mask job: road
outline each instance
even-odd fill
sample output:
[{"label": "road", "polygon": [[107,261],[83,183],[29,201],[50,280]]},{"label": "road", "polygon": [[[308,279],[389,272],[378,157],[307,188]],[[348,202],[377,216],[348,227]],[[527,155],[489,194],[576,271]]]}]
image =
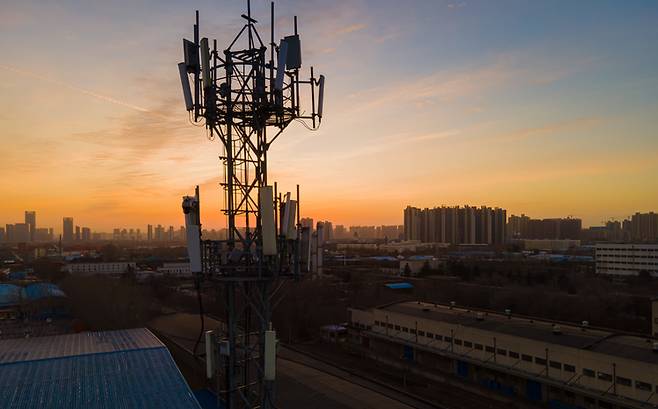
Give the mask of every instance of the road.
[{"label": "road", "polygon": [[[441,406],[426,404],[407,395],[386,387],[376,382],[352,375],[341,369],[283,347],[279,352],[277,363],[276,401],[279,409],[361,409],[365,408],[410,409],[442,409]],[[190,357],[199,329],[199,320],[198,315],[180,313],[158,317],[148,325],[165,343],[177,345],[175,349],[185,351]],[[217,321],[207,316],[206,321],[206,330],[218,325]],[[202,342],[198,350],[203,351],[205,347]],[[190,372],[190,368],[182,368],[184,373]],[[191,369],[198,372],[203,366]],[[178,365],[184,365],[181,360]]]}]

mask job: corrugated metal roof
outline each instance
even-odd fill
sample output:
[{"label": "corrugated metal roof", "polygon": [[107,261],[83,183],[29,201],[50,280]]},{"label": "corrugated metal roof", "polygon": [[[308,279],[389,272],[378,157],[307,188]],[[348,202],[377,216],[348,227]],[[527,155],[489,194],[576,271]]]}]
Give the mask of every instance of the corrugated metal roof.
[{"label": "corrugated metal roof", "polygon": [[190,408],[199,409],[199,405],[165,347],[151,332],[145,329],[134,329],[117,331],[85,333],[26,339],[0,341],[0,407],[23,409],[37,407],[60,408]]},{"label": "corrugated metal roof", "polygon": [[25,338],[0,341],[0,365],[20,361],[28,361],[100,353],[114,352],[138,349],[165,347],[150,331],[142,328],[124,330],[100,332],[84,332],[76,334],[69,334],[46,337]]},{"label": "corrugated metal roof", "polygon": [[20,303],[21,295],[21,288],[15,285],[9,284],[0,284],[0,307],[5,307],[18,305]]},{"label": "corrugated metal roof", "polygon": [[410,289],[414,288],[412,284],[407,282],[400,282],[398,283],[391,283],[385,284],[385,286],[391,289]]},{"label": "corrugated metal roof", "polygon": [[26,299],[31,300],[35,300],[43,298],[54,297],[66,297],[65,293],[56,285],[51,283],[35,283],[27,286],[22,290]]}]

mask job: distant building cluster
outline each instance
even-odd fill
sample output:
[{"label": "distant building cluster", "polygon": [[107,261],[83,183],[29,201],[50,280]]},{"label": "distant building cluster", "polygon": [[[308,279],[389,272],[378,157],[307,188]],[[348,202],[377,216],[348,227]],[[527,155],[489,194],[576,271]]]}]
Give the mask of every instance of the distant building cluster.
[{"label": "distant building cluster", "polygon": [[520,216],[510,215],[508,222],[508,229],[510,238],[515,239],[566,240],[577,240],[581,238],[582,220],[577,218],[557,218],[533,219],[523,214]]},{"label": "distant building cluster", "polygon": [[506,210],[501,208],[463,206],[427,208],[423,209],[409,206],[404,210],[404,240],[417,240],[424,243],[430,242],[456,244],[480,244],[497,245],[506,243]]},{"label": "distant building cluster", "polygon": [[24,222],[20,223],[6,224],[4,228],[0,226],[0,243],[4,242],[11,243],[45,242],[48,242],[53,240],[54,233],[52,228],[41,228],[37,227],[37,219],[35,211],[25,211]]},{"label": "distant building cluster", "polygon": [[[320,221],[316,224],[322,226],[323,241],[356,239],[357,240],[400,240],[403,236],[404,227],[401,225],[389,225],[351,226],[337,225],[334,227],[332,222],[328,221]],[[313,218],[303,218],[299,221],[303,227],[313,226]]]}]

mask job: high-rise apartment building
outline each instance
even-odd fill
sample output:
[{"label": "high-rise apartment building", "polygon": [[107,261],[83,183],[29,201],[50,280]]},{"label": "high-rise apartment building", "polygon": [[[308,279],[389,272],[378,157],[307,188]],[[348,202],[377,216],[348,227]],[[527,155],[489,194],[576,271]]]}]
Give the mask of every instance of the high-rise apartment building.
[{"label": "high-rise apartment building", "polygon": [[311,232],[314,228],[314,222],[313,218],[307,217],[305,217],[300,219],[300,223],[302,227],[309,227],[311,228]]},{"label": "high-rise apartment building", "polygon": [[64,217],[63,220],[63,235],[62,240],[65,242],[72,242],[74,239],[74,225],[73,218],[71,217]]},{"label": "high-rise apartment building", "polygon": [[35,241],[36,227],[36,212],[34,211],[25,211],[24,221],[29,227],[30,241]]},{"label": "high-rise apartment building", "polygon": [[6,224],[5,241],[10,242],[14,242],[14,225],[12,224]]},{"label": "high-rise apartment building", "polygon": [[506,210],[502,209],[483,206],[479,208],[470,206],[442,207],[420,209],[409,206],[404,210],[404,240],[418,240],[422,242],[435,242],[457,244],[503,244],[506,239]]},{"label": "high-rise apartment building", "polygon": [[6,236],[5,229],[4,227],[0,227],[0,243],[1,243],[6,241]]},{"label": "high-rise apartment building", "polygon": [[509,238],[516,239],[524,238],[527,235],[530,218],[524,214],[521,214],[521,216],[512,215],[510,216],[507,224],[508,234]]},{"label": "high-rise apartment building", "polygon": [[82,227],[81,234],[81,240],[87,242],[91,240],[91,229],[87,227]]},{"label": "high-rise apartment building", "polygon": [[31,242],[30,233],[30,225],[26,223],[15,223],[14,226],[14,242],[21,243]]},{"label": "high-rise apartment building", "polygon": [[150,224],[148,224],[147,227],[147,241],[152,241],[153,239],[153,226]]},{"label": "high-rise apartment building", "polygon": [[649,242],[658,241],[658,213],[650,212],[648,213],[636,213],[631,217],[630,224],[631,240],[638,242]]},{"label": "high-rise apartment building", "polygon": [[155,229],[155,241],[164,241],[165,237],[165,233],[164,228],[162,225],[157,225]]},{"label": "high-rise apartment building", "polygon": [[45,242],[52,241],[53,239],[52,235],[50,234],[52,229],[44,228],[36,228],[35,234],[33,238],[34,242]]},{"label": "high-rise apartment building", "polygon": [[513,239],[538,239],[561,240],[577,240],[581,238],[582,230],[582,220],[577,218],[558,218],[532,219],[523,214],[520,216],[511,215],[508,221],[509,237]]},{"label": "high-rise apartment building", "polygon": [[334,237],[337,239],[344,239],[348,237],[348,233],[347,230],[344,225],[336,225],[334,229]]}]

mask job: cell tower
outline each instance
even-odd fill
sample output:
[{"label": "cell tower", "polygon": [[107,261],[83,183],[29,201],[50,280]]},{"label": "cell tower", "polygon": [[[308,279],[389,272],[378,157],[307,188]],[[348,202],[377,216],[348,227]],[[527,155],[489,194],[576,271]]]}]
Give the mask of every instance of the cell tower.
[{"label": "cell tower", "polygon": [[[281,279],[296,278],[301,274],[300,259],[299,186],[293,200],[289,192],[283,196],[267,178],[267,153],[270,146],[293,120],[302,121],[307,128],[316,129],[320,124],[323,110],[324,76],[315,77],[311,66],[309,79],[300,79],[301,57],[301,44],[295,16],[293,33],[275,43],[274,2],[271,3],[270,30],[270,43],[265,45],[257,31],[248,0],[246,14],[241,14],[246,23],[226,49],[219,51],[216,42],[199,36],[199,14],[197,10],[193,41],[183,40],[184,62],[178,65],[186,108],[195,123],[205,124],[211,139],[218,138],[222,143],[224,207],[222,211],[227,220],[227,236],[225,240],[206,240],[201,237],[198,186],[194,196],[183,197],[191,269],[197,280],[197,290],[203,282],[216,286],[225,304],[223,327],[215,332],[206,334],[206,359],[209,377],[216,378],[220,403],[228,409],[245,408],[274,408],[274,393],[276,336],[271,326],[271,311],[276,282]],[[301,109],[302,100],[308,103],[307,112]]]}]

